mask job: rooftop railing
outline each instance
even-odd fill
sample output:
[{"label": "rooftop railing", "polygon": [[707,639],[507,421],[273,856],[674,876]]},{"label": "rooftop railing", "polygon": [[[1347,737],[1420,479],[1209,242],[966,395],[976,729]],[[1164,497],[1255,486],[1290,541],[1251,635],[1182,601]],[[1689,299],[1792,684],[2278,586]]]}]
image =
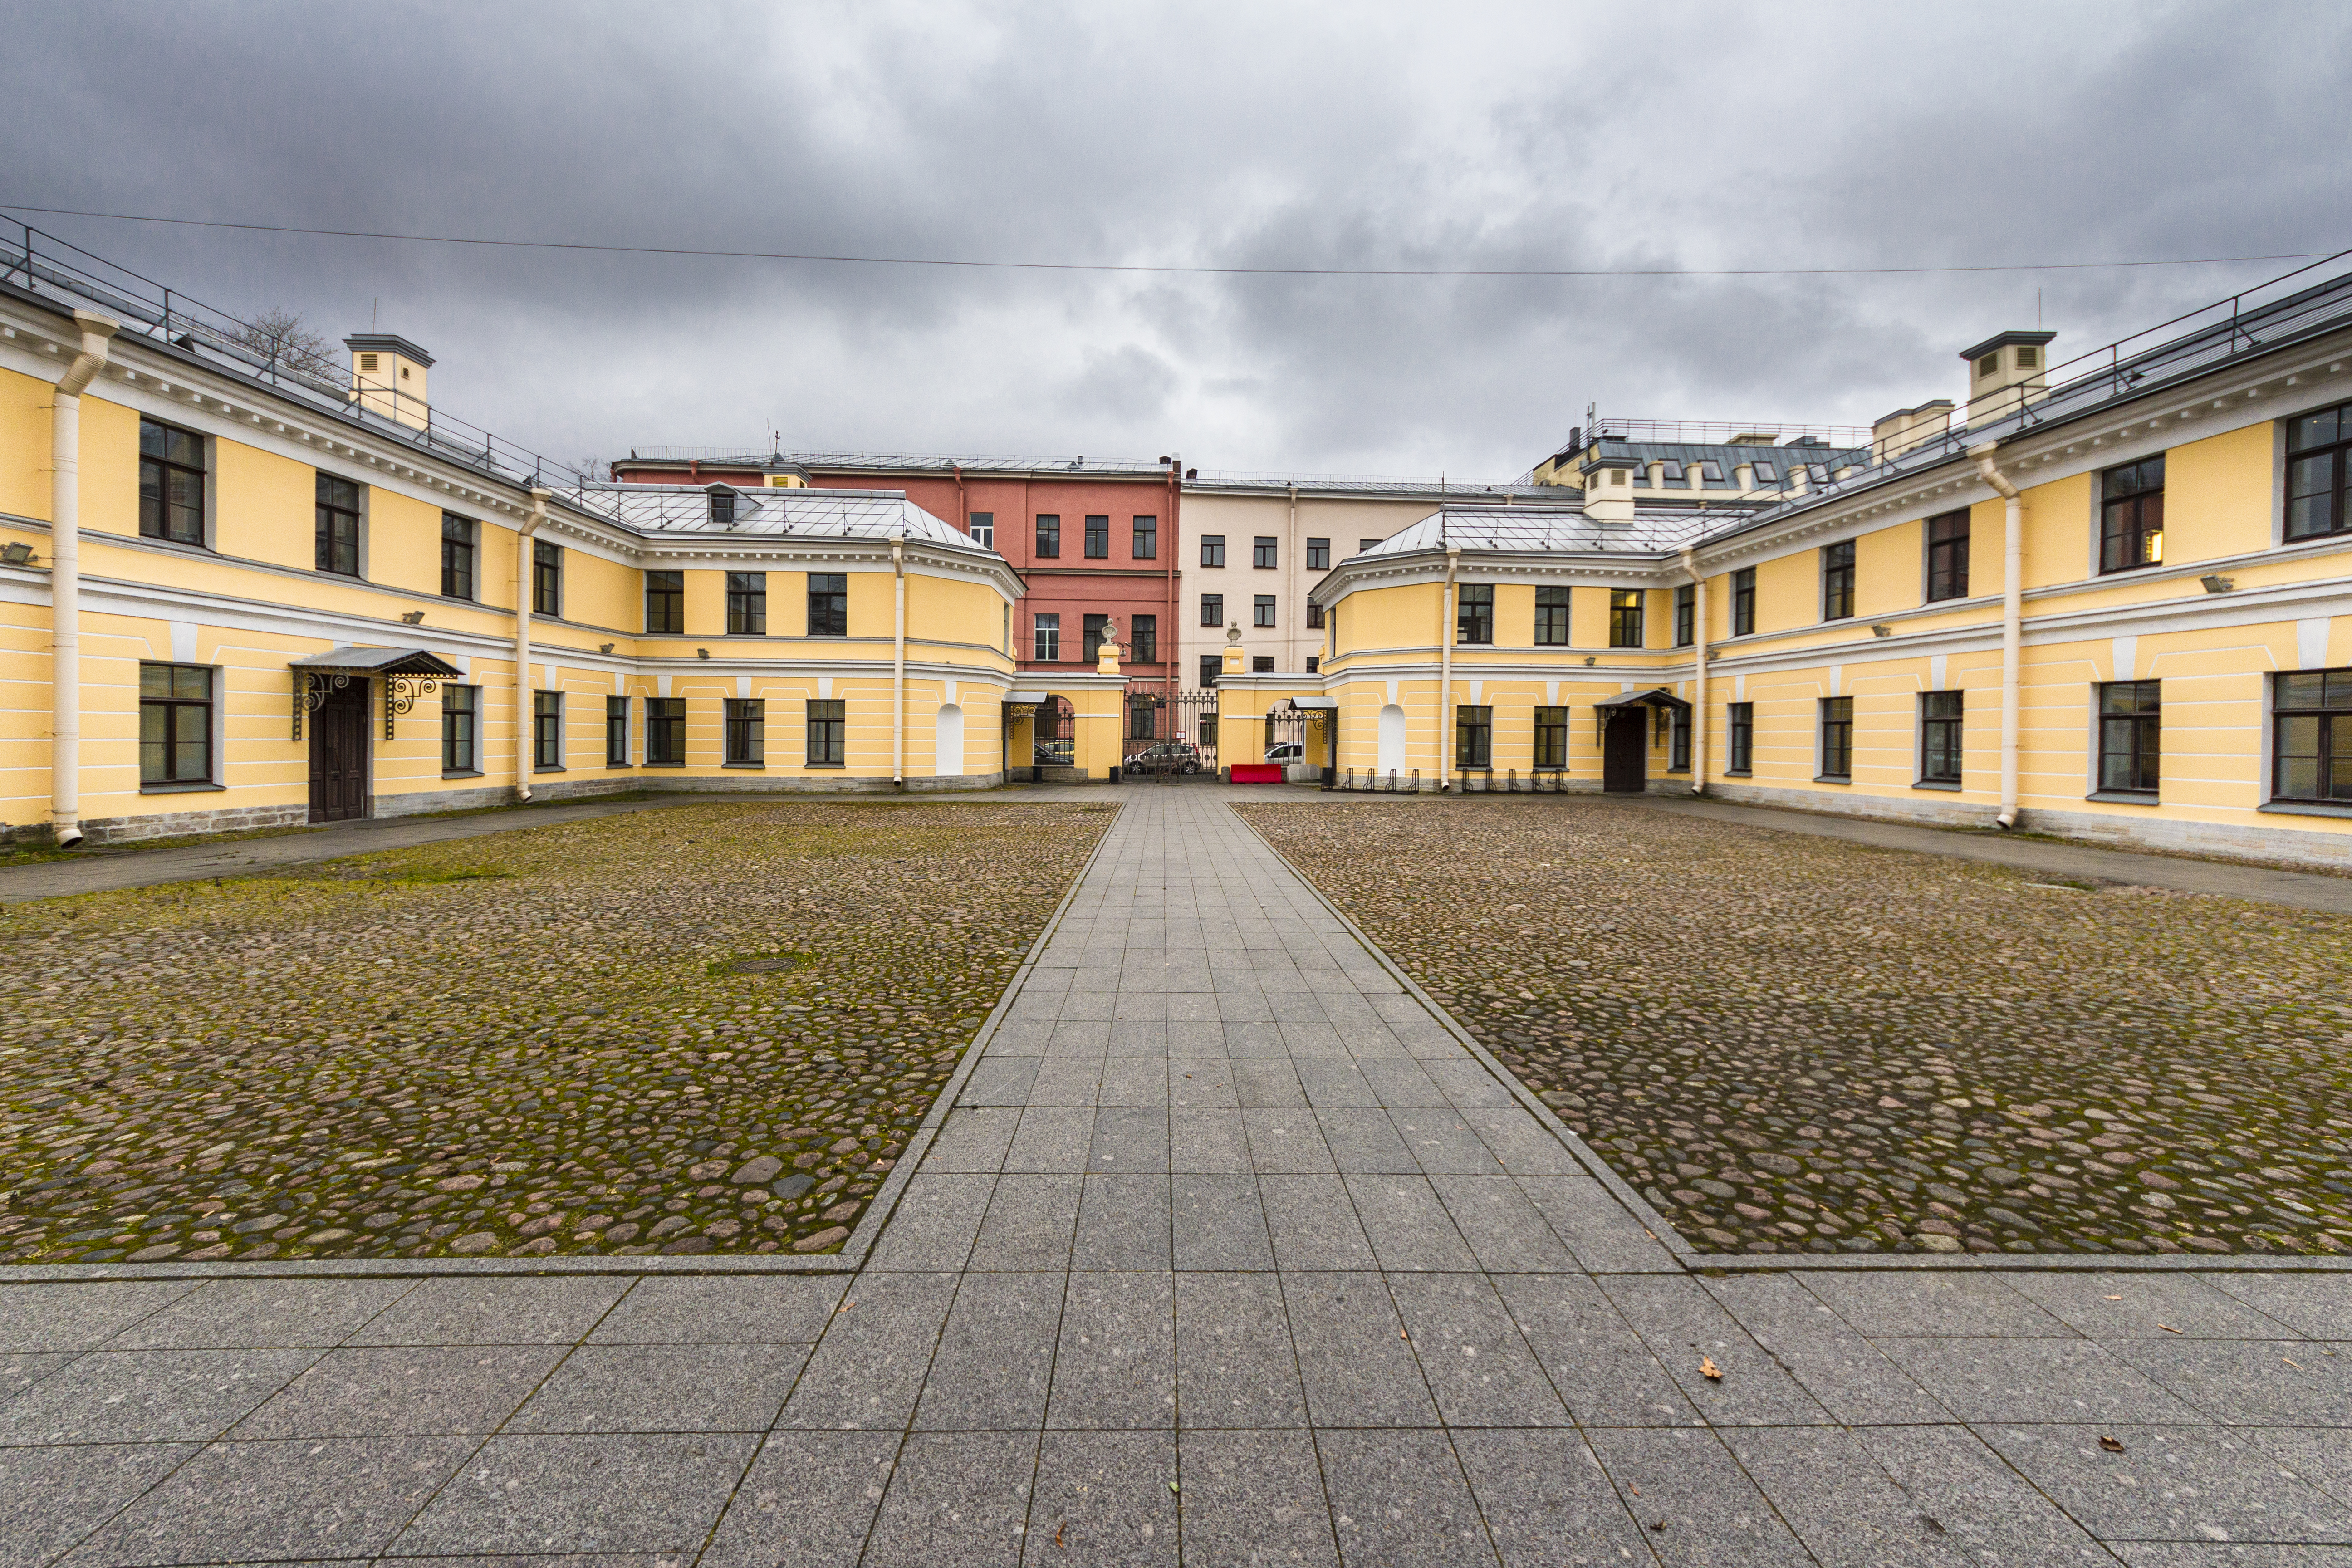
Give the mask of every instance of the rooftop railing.
[{"label": "rooftop railing", "polygon": [[584,477],[572,468],[418,400],[411,417],[395,417],[384,408],[403,406],[394,388],[371,384],[362,390],[353,384],[351,373],[328,357],[290,340],[285,329],[249,321],[28,225],[13,225],[0,235],[0,281],[89,309],[120,321],[121,331],[242,374],[372,434],[415,446],[518,486],[576,482]]}]

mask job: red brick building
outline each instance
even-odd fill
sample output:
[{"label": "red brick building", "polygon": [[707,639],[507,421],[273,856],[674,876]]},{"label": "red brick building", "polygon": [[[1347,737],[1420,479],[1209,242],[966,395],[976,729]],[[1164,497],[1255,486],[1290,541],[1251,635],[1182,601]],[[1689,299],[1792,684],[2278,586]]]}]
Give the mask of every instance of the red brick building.
[{"label": "red brick building", "polygon": [[1172,462],[1152,465],[1046,459],[821,454],[753,454],[656,448],[614,463],[614,478],[624,481],[761,487],[780,470],[804,479],[812,487],[902,489],[915,504],[989,544],[1014,568],[1028,590],[1014,612],[1015,647],[1023,669],[1092,668],[1099,632],[1108,621],[1119,627],[1124,671],[1138,682],[1170,681],[1180,687],[1178,592],[1181,479]]}]

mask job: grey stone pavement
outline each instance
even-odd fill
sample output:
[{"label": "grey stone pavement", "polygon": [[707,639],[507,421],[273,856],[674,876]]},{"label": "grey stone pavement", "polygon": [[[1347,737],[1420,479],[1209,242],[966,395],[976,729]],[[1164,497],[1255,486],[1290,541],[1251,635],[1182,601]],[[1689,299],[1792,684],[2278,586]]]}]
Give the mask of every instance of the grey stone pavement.
[{"label": "grey stone pavement", "polygon": [[2310,1272],[1832,1270],[1709,1277],[1689,1272],[1205,787],[1135,791],[859,1272],[845,1275],[173,1280],[0,1285],[0,1563],[443,1563],[630,1565],[1682,1563],[2319,1565],[2352,1555],[2352,1279]]}]

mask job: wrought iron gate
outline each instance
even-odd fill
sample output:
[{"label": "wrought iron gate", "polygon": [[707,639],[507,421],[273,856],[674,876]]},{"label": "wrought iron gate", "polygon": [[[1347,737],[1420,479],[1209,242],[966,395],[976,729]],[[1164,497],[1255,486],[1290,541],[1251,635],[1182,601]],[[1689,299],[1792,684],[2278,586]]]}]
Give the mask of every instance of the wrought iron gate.
[{"label": "wrought iron gate", "polygon": [[1217,697],[1215,691],[1168,691],[1130,687],[1128,696],[1122,779],[1138,781],[1204,780],[1214,783],[1218,775]]}]

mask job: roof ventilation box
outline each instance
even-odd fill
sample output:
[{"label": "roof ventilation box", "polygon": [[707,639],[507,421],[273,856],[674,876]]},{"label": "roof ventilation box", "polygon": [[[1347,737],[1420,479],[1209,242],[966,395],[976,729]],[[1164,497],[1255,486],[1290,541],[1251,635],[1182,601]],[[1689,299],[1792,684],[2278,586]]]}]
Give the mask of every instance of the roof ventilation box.
[{"label": "roof ventilation box", "polygon": [[2046,395],[2047,345],[2057,334],[2051,331],[2014,331],[2000,333],[1963,352],[1960,357],[1969,363],[1969,388],[1967,424],[1972,427],[2012,414]]}]

